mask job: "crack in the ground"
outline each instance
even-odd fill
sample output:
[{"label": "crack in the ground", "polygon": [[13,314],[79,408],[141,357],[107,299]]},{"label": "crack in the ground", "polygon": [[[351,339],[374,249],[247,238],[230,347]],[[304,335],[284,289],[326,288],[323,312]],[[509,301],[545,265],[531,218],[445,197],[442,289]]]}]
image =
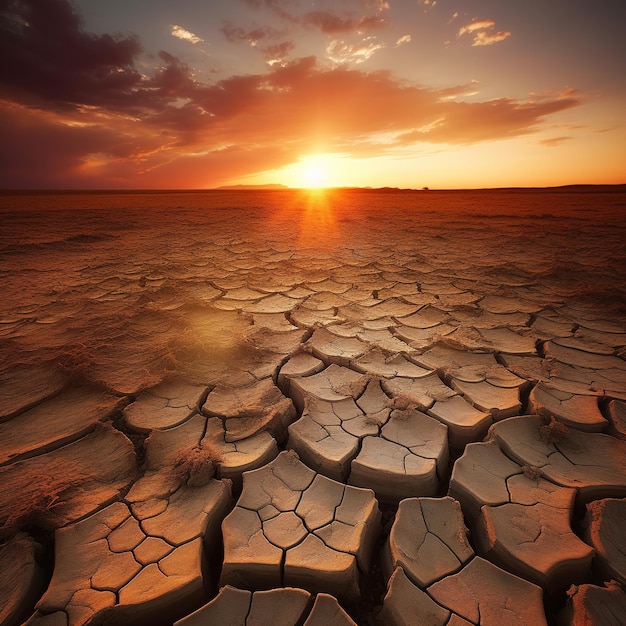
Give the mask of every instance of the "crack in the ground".
[{"label": "crack in the ground", "polygon": [[[127,424],[123,412],[123,408],[114,410],[110,417],[110,423],[112,427],[126,437],[132,443],[135,453],[136,463],[137,469],[142,475],[145,470],[146,446],[146,441],[150,433],[140,433],[133,431]],[[135,400],[129,400],[127,406]]]}]

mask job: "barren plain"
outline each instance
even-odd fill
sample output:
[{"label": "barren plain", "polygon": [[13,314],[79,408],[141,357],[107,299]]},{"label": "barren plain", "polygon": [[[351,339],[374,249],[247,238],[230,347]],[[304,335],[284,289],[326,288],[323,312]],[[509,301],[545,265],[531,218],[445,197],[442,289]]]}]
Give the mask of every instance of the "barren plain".
[{"label": "barren plain", "polygon": [[0,619],[2,625],[164,624],[367,624],[621,624],[626,613],[626,230],[624,188],[439,192],[435,191],[363,190],[154,193],[6,193],[0,197],[0,275],[3,295],[0,312]]}]

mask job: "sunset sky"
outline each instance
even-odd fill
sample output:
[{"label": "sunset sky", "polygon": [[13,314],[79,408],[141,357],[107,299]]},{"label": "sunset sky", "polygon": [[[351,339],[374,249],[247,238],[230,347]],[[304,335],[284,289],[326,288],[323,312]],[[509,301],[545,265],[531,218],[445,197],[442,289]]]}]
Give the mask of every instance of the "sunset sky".
[{"label": "sunset sky", "polygon": [[221,185],[278,183],[291,186],[382,186],[448,188],[562,185],[580,183],[626,183],[626,0],[73,0],[0,0],[0,188],[209,188]]}]

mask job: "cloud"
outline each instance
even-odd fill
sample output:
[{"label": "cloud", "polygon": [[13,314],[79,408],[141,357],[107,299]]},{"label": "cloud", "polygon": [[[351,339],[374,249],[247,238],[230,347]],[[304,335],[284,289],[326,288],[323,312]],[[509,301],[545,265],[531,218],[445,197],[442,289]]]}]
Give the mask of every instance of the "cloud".
[{"label": "cloud", "polygon": [[[503,98],[485,101],[463,101],[475,85],[450,86],[442,90],[403,82],[387,71],[366,72],[339,62],[363,60],[380,49],[383,43],[371,37],[353,45],[337,38],[328,44],[338,64],[330,68],[311,57],[286,62],[294,43],[267,41],[259,35],[258,41],[270,60],[277,59],[265,72],[232,76],[214,83],[197,81],[192,68],[164,50],[158,54],[158,65],[147,76],[138,71],[140,44],[135,38],[115,38],[87,33],[72,7],[63,0],[23,0],[12,13],[0,13],[0,47],[20,60],[25,77],[14,71],[6,55],[0,55],[0,135],[4,140],[0,166],[0,186],[109,187],[203,187],[292,163],[313,144],[357,157],[395,152],[417,144],[462,145],[535,133],[549,116],[578,105],[580,96],[573,91],[535,96],[525,100]],[[249,41],[249,30],[240,35]],[[237,40],[239,31],[230,34]]]},{"label": "cloud", "polygon": [[560,144],[573,138],[569,136],[559,136],[545,139],[540,141],[540,144],[548,147],[552,147]]},{"label": "cloud", "polygon": [[432,121],[430,127],[416,129],[399,137],[399,144],[406,145],[421,141],[437,143],[456,143],[461,145],[508,138],[529,134],[538,130],[541,123],[546,116],[577,106],[579,101],[571,97],[558,97],[544,100],[519,101],[508,98],[503,98],[482,102],[449,101],[444,99],[446,106],[439,109],[440,116]]},{"label": "cloud", "polygon": [[293,14],[288,9],[293,2],[290,0],[242,0],[251,7],[258,10],[264,8],[269,10],[279,17],[280,17],[289,21],[293,18]]},{"label": "cloud", "polygon": [[65,0],[22,0],[12,3],[0,13],[0,95],[28,94],[34,101],[41,99],[67,106],[80,102],[96,105],[120,105],[132,97],[132,93],[142,79],[134,64],[142,49],[137,37],[114,37],[108,34],[96,35],[84,31],[82,20],[70,3]]},{"label": "cloud", "polygon": [[[4,147],[12,157],[13,182],[33,175],[33,163],[41,168],[46,159],[53,163],[57,186],[111,185],[116,186],[203,186],[291,163],[314,141],[332,151],[341,151],[353,156],[392,153],[395,148],[427,143],[466,144],[527,134],[536,131],[545,117],[578,104],[572,97],[523,102],[507,99],[470,103],[450,100],[451,90],[431,90],[398,82],[388,71],[367,73],[342,67],[327,69],[319,67],[314,58],[306,58],[283,67],[275,66],[266,74],[230,77],[213,85],[172,81],[159,110],[149,112],[140,120],[125,115],[87,109],[67,117],[21,110],[24,132],[15,134],[13,143]],[[377,139],[378,135],[396,137],[392,142]],[[182,77],[184,67],[170,63],[167,67],[175,67]],[[165,83],[162,73],[153,83]],[[174,107],[174,96],[184,103]],[[87,126],[67,126],[78,121]],[[63,144],[60,157],[57,153],[58,144]],[[22,146],[14,155],[13,145]],[[7,179],[0,179],[0,184],[7,185]]]},{"label": "cloud", "polygon": [[508,38],[512,34],[508,31],[500,31],[493,33],[482,31],[476,33],[474,40],[472,44],[473,47],[482,46],[486,46],[503,41]]},{"label": "cloud", "polygon": [[404,44],[411,42],[411,38],[412,39],[410,34],[406,34],[397,39],[395,46],[398,47]]},{"label": "cloud", "polygon": [[384,0],[365,0],[365,10],[374,9],[374,14],[363,15],[356,11],[345,11],[340,14],[334,11],[321,9],[307,12],[300,14],[293,11],[293,3],[285,0],[242,0],[254,9],[266,9],[292,26],[297,25],[318,30],[324,34],[334,35],[351,33],[355,32],[365,34],[387,27],[388,23],[382,12],[389,9],[389,4]]},{"label": "cloud", "polygon": [[203,42],[204,40],[193,33],[187,30],[179,25],[171,25],[171,35],[182,40],[188,41],[193,44],[197,44]]},{"label": "cloud", "polygon": [[484,20],[482,21],[472,22],[464,26],[459,29],[459,36],[460,36],[466,33],[472,33],[476,31],[492,29],[495,25],[495,22],[492,20]]},{"label": "cloud", "polygon": [[363,41],[353,44],[340,40],[334,40],[329,43],[326,48],[326,52],[328,57],[332,62],[340,64],[349,63],[359,64],[365,62],[375,53],[379,50],[384,48],[386,44],[371,37],[367,37]]},{"label": "cloud", "polygon": [[508,31],[499,31],[493,32],[495,25],[495,21],[490,19],[479,21],[473,21],[461,27],[458,34],[460,37],[466,34],[473,34],[472,47],[488,46],[505,40],[512,34]]},{"label": "cloud", "polygon": [[253,47],[256,47],[260,41],[271,39],[281,35],[280,31],[269,27],[259,27],[251,30],[247,30],[241,27],[235,26],[229,21],[225,21],[221,29],[221,31],[229,42],[233,43],[246,42]]},{"label": "cloud", "polygon": [[[329,60],[335,63],[361,63],[367,60],[378,50],[384,47],[384,43],[376,41],[370,33],[387,27],[388,23],[382,12],[389,9],[388,3],[382,0],[363,0],[365,10],[375,10],[375,14],[364,14],[354,11],[339,12],[321,9],[299,14],[292,12],[293,5],[279,0],[242,0],[255,9],[267,9],[289,23],[289,29],[277,30],[270,27],[258,27],[252,30],[247,30],[228,21],[224,23],[221,30],[227,40],[233,43],[246,42],[253,47],[258,47],[265,57],[267,63],[271,66],[284,62],[288,55],[294,48],[293,42],[277,42],[288,30],[292,32],[294,26],[317,30],[326,35],[334,36],[358,34],[364,38],[358,43],[350,43],[340,39],[334,39],[327,43],[326,48]],[[271,45],[259,46],[260,41],[271,41]]]},{"label": "cloud", "polygon": [[390,9],[390,3],[386,0],[365,0],[365,6],[367,9],[372,8],[379,12],[382,12]]},{"label": "cloud", "polygon": [[[135,176],[143,155],[162,149],[163,137],[154,136],[153,129],[140,129],[130,132],[133,124],[131,119],[104,113],[87,108],[83,110],[58,112],[37,110],[0,100],[0,134],[3,139],[3,149],[0,153],[0,186],[14,188],[28,187],[51,188],[114,186],[125,183],[129,187],[131,177]],[[89,167],[97,155],[102,155],[108,165],[103,169]],[[115,167],[126,171],[126,179],[112,179],[109,172]]]},{"label": "cloud", "polygon": [[440,102],[448,100],[458,100],[464,97],[476,96],[479,93],[477,87],[478,81],[473,80],[469,83],[464,85],[460,85],[439,89],[437,93]]},{"label": "cloud", "polygon": [[354,29],[358,34],[364,34],[386,28],[388,25],[387,19],[378,15],[373,16],[362,16],[356,23]]},{"label": "cloud", "polygon": [[318,28],[322,33],[329,34],[333,34],[351,32],[356,27],[352,19],[344,17],[343,18],[330,11],[313,11],[304,15],[300,21],[303,25]]},{"label": "cloud", "polygon": [[284,36],[284,32],[270,27],[260,27],[250,30],[234,26],[231,22],[227,21],[222,26],[221,31],[227,40],[232,43],[247,42],[251,47],[256,48],[263,54],[266,62],[270,67],[275,65],[284,63],[295,46],[294,41],[276,41]]},{"label": "cloud", "polygon": [[[193,91],[195,84],[190,74],[190,68],[172,55],[164,51],[160,51],[158,56],[162,60],[164,64],[156,70],[154,76],[143,83],[143,89],[136,91],[138,103],[145,94],[147,89],[152,92],[161,99],[170,97],[176,99],[183,97],[187,97]],[[157,98],[154,105],[158,108],[161,104]]]},{"label": "cloud", "polygon": [[363,34],[371,32],[382,28],[387,25],[386,19],[380,15],[356,17],[341,17],[334,13],[329,11],[314,11],[305,14],[299,21],[303,26],[318,28],[323,34],[336,34],[356,32]]},{"label": "cloud", "polygon": [[438,4],[437,0],[418,0],[417,4],[423,6],[424,8],[424,13],[428,13]]},{"label": "cloud", "polygon": [[294,41],[285,41],[280,43],[269,45],[263,50],[267,64],[271,67],[278,64],[284,64],[290,53],[295,47]]}]

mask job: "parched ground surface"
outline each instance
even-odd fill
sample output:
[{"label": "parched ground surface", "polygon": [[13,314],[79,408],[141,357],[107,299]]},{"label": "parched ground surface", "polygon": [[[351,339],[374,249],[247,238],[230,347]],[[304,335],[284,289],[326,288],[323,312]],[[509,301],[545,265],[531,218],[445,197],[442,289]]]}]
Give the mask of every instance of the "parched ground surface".
[{"label": "parched ground surface", "polygon": [[63,198],[63,203],[93,202],[91,209],[3,211],[15,227],[1,248],[8,296],[0,321],[5,365],[0,372],[0,568],[0,623],[44,626],[94,624],[466,624],[619,623],[626,611],[624,518],[626,503],[626,326],[623,308],[624,226],[609,209],[622,201],[616,195],[454,195],[346,192],[341,196],[276,193],[264,195],[134,196],[134,209],[117,214],[133,197]]}]

